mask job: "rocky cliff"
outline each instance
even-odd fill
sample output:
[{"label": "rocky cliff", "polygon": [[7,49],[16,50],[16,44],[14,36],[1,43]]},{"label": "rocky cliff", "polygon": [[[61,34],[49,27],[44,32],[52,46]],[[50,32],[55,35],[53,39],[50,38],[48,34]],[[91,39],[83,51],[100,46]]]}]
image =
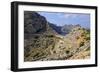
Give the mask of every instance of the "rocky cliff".
[{"label": "rocky cliff", "polygon": [[44,17],[37,13],[33,11],[24,11],[24,33],[27,34],[42,34],[47,32],[53,34],[57,33],[48,25],[48,22],[45,17]]}]

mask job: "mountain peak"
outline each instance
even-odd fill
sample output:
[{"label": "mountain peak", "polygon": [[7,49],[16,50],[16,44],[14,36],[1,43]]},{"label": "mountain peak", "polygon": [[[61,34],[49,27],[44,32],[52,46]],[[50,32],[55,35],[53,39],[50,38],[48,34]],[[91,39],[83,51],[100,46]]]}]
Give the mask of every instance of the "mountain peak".
[{"label": "mountain peak", "polygon": [[24,14],[24,30],[25,28],[24,33],[27,34],[42,34],[48,31],[48,34],[50,32],[51,33],[55,33],[53,29],[48,25],[48,22],[45,17],[42,16],[36,12],[32,11],[25,11]]}]

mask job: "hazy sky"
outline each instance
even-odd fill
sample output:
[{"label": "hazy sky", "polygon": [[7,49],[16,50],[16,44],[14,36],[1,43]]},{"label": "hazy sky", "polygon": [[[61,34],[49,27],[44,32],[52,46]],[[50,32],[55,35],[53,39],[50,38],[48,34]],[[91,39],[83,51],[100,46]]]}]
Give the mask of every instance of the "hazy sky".
[{"label": "hazy sky", "polygon": [[77,13],[65,13],[61,12],[63,13],[59,12],[61,13],[53,12],[38,12],[39,14],[45,17],[46,17],[47,21],[48,21],[57,25],[60,26],[67,24],[73,24],[74,25],[79,24],[84,27],[86,28],[90,28],[90,14],[85,14],[79,13],[81,14]]}]

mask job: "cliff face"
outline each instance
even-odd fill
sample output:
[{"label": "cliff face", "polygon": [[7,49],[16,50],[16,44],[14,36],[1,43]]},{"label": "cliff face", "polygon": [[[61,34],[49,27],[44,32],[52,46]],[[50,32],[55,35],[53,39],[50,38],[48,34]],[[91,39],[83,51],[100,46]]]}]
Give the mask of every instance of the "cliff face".
[{"label": "cliff face", "polygon": [[24,14],[24,33],[30,34],[41,33],[45,31],[46,31],[46,24],[47,22],[45,18],[34,12],[28,11],[29,12],[25,11]]},{"label": "cliff face", "polygon": [[[47,21],[46,18],[35,12],[31,11],[25,11],[24,14],[24,61],[36,61],[40,60],[42,61],[47,60],[45,61],[50,60],[59,60],[76,59],[85,59],[90,57],[90,31],[87,30],[78,25],[66,25],[62,27],[58,26],[55,25]],[[64,36],[62,36],[62,33],[64,33]]]},{"label": "cliff face", "polygon": [[24,14],[24,33],[27,34],[42,34],[46,32],[51,33],[57,33],[50,27],[49,27],[48,23],[45,17],[42,16],[35,12],[31,11],[25,11]]}]

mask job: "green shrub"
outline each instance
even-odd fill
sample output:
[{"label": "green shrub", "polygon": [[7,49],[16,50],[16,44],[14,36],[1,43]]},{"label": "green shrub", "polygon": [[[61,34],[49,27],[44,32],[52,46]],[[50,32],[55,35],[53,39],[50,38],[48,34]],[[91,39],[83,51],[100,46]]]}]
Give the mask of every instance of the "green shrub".
[{"label": "green shrub", "polygon": [[84,42],[81,42],[80,45],[80,47],[84,45]]},{"label": "green shrub", "polygon": [[66,50],[66,54],[69,54],[70,51],[68,50]]},{"label": "green shrub", "polygon": [[54,35],[47,35],[47,37],[54,37]]},{"label": "green shrub", "polygon": [[86,37],[85,40],[90,40],[90,37]]},{"label": "green shrub", "polygon": [[40,37],[38,36],[34,36],[35,39],[38,39]]},{"label": "green shrub", "polygon": [[53,53],[56,53],[56,51],[53,51]]}]

